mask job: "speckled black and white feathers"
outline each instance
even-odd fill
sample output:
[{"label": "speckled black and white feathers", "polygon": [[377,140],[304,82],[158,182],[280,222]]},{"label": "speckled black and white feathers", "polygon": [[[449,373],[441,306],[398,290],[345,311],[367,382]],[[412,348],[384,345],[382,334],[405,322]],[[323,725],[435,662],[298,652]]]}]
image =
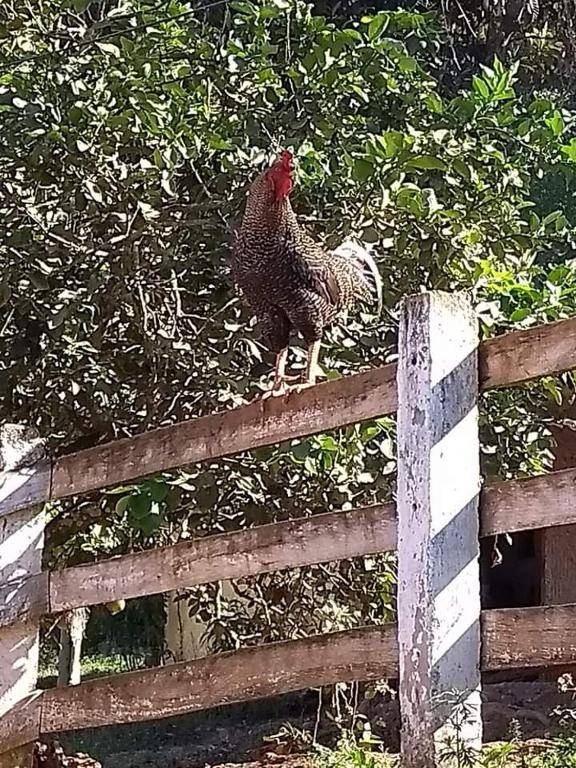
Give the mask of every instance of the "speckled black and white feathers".
[{"label": "speckled black and white feathers", "polygon": [[288,345],[291,332],[299,332],[308,345],[320,339],[324,328],[335,320],[341,311],[351,309],[358,300],[370,298],[371,284],[365,273],[361,249],[352,243],[345,244],[333,252],[327,252],[310,238],[299,225],[287,195],[279,200],[265,173],[256,179],[249,191],[241,227],[233,251],[232,276],[258,319],[264,338],[272,351],[279,352]]}]

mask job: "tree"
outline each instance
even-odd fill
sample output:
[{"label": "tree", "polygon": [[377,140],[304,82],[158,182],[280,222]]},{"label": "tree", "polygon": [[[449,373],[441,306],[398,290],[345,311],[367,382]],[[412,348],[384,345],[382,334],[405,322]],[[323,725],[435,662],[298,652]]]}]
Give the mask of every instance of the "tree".
[{"label": "tree", "polygon": [[[301,168],[294,205],[309,227],[330,246],[351,233],[374,245],[386,288],[386,317],[351,318],[327,335],[326,375],[335,377],[394,358],[397,299],[422,287],[472,290],[484,335],[573,315],[576,278],[572,261],[574,221],[570,206],[575,187],[576,139],[572,138],[573,114],[548,100],[516,93],[517,68],[497,60],[476,72],[468,89],[450,94],[437,75],[443,40],[442,18],[431,12],[387,11],[350,20],[318,16],[301,0],[244,1],[212,8],[171,1],[161,13],[155,3],[138,0],[129,3],[43,0],[34,11],[24,5],[0,10],[6,36],[0,40],[0,107],[5,128],[0,135],[0,300],[2,315],[0,418],[34,422],[60,452],[245,402],[270,371],[270,360],[244,307],[238,301],[225,273],[228,244],[251,175],[269,161],[278,142],[294,147]],[[80,516],[65,505],[52,531],[51,562],[77,561],[175,539],[391,498],[394,467],[394,420],[385,419],[329,434],[264,449],[126,487],[97,498],[72,502]],[[224,647],[383,618],[393,607],[390,557],[270,575],[238,586],[256,602],[281,607],[274,620],[214,614],[214,586],[194,590],[190,606],[212,620],[214,643]],[[484,471],[505,476],[538,472],[546,465],[546,435],[529,416],[571,392],[568,377],[564,391],[556,381],[484,398]],[[324,613],[313,613],[321,594]]]}]

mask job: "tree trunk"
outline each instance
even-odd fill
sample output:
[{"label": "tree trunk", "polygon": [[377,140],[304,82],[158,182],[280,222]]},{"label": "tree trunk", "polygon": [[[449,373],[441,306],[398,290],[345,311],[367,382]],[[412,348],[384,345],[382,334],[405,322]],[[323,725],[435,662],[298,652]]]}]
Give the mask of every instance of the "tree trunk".
[{"label": "tree trunk", "polygon": [[89,608],[78,608],[67,613],[61,618],[59,626],[60,632],[60,649],[58,661],[58,686],[76,685],[81,682],[81,653],[84,634],[89,616]]}]

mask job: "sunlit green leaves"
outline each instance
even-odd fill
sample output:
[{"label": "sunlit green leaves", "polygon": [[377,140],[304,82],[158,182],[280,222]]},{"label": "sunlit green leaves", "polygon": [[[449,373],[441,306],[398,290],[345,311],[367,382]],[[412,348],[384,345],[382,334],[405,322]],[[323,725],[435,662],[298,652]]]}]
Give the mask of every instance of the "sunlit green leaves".
[{"label": "sunlit green leaves", "polygon": [[431,155],[416,155],[411,157],[406,161],[406,165],[413,168],[428,170],[433,170],[446,171],[446,164],[438,158]]},{"label": "sunlit green leaves", "polygon": [[389,14],[382,12],[368,22],[368,37],[370,41],[375,41],[384,33],[389,24]]},{"label": "sunlit green leaves", "polygon": [[545,118],[545,122],[555,136],[557,137],[561,135],[564,129],[564,122],[561,114],[558,110],[554,110],[550,116]]},{"label": "sunlit green leaves", "polygon": [[576,162],[576,139],[572,139],[569,144],[561,146],[562,153],[572,162]]}]

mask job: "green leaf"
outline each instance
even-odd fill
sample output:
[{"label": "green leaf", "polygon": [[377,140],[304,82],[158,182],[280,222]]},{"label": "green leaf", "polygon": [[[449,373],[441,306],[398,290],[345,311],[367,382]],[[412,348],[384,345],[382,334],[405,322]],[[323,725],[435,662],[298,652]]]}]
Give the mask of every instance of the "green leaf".
[{"label": "green leaf", "polygon": [[564,122],[562,117],[559,111],[555,110],[552,116],[545,118],[545,122],[555,136],[560,136],[564,129]]},{"label": "green leaf", "polygon": [[385,157],[391,158],[397,155],[404,147],[404,134],[398,131],[390,130],[385,132],[380,136],[375,139],[383,146],[385,153]]},{"label": "green leaf", "polygon": [[427,169],[445,171],[447,168],[446,164],[441,160],[431,155],[418,155],[420,156],[415,156],[406,161],[406,165],[416,168],[427,170]]},{"label": "green leaf", "polygon": [[529,108],[529,111],[534,114],[541,116],[552,110],[553,106],[551,101],[547,99],[537,99],[532,102]]},{"label": "green leaf", "polygon": [[562,215],[560,211],[553,211],[545,217],[542,221],[542,227],[546,227],[556,222],[558,218]]},{"label": "green leaf", "polygon": [[444,111],[443,102],[439,95],[435,93],[430,93],[425,96],[424,101],[426,105],[433,113],[440,114]]},{"label": "green leaf", "polygon": [[129,508],[133,517],[137,519],[144,517],[150,512],[152,501],[151,497],[146,493],[141,493],[129,497]]},{"label": "green leaf", "polygon": [[419,189],[411,186],[403,186],[398,192],[396,196],[396,202],[399,207],[409,211],[418,219],[422,217],[425,211],[424,200],[422,193]]},{"label": "green leaf", "polygon": [[122,36],[120,38],[120,42],[123,52],[129,56],[133,54],[135,47],[134,41],[128,37]]},{"label": "green leaf", "polygon": [[115,509],[116,514],[121,515],[126,511],[130,504],[132,497],[133,496],[127,495],[122,497],[116,502]]},{"label": "green leaf", "polygon": [[70,121],[73,125],[77,125],[80,121],[83,115],[83,110],[79,107],[73,104],[68,111],[68,117]]},{"label": "green leaf", "polygon": [[290,447],[290,451],[292,455],[298,459],[304,459],[310,452],[310,446],[308,442],[302,442],[297,444]]},{"label": "green leaf", "polygon": [[572,139],[570,144],[564,145],[560,148],[562,153],[567,156],[570,161],[576,162],[576,139]]},{"label": "green leaf", "polygon": [[529,119],[524,119],[526,120],[521,121],[517,129],[517,136],[523,137],[527,135],[530,131],[533,122]]},{"label": "green leaf", "polygon": [[473,76],[472,81],[472,85],[474,92],[480,95],[484,100],[488,99],[490,95],[490,91],[488,86],[485,81],[481,78],[477,76]]},{"label": "green leaf", "polygon": [[159,512],[157,508],[154,508],[150,514],[134,520],[134,526],[146,536],[149,536],[153,533],[158,530],[164,521],[162,516]]},{"label": "green leaf", "polygon": [[273,45],[265,41],[262,45],[260,49],[260,55],[265,56],[275,55],[279,49],[279,45]]},{"label": "green leaf", "polygon": [[359,86],[355,84],[350,85],[350,90],[356,94],[364,103],[369,103],[370,99],[367,92]]},{"label": "green leaf", "polygon": [[472,177],[472,173],[470,168],[468,164],[463,161],[462,159],[457,157],[452,160],[452,166],[453,170],[463,177],[465,180],[470,181]]},{"label": "green leaf", "polygon": [[418,65],[417,61],[413,57],[407,56],[403,56],[398,59],[398,66],[401,72],[405,73],[416,72],[418,69]]},{"label": "green leaf", "polygon": [[390,20],[388,14],[382,13],[374,17],[370,22],[368,26],[368,37],[370,41],[375,41],[382,35],[388,26]]},{"label": "green leaf", "polygon": [[569,275],[570,271],[568,267],[564,265],[558,265],[549,273],[548,278],[549,282],[555,285],[560,285],[564,283],[567,276]]},{"label": "green leaf", "polygon": [[249,2],[243,2],[239,0],[233,0],[229,5],[230,8],[239,12],[244,15],[249,16],[256,16],[258,10],[256,6]]},{"label": "green leaf", "polygon": [[519,322],[530,316],[532,314],[532,310],[529,308],[519,308],[514,311],[510,316],[510,320],[513,322]]},{"label": "green leaf", "polygon": [[531,249],[533,245],[533,241],[531,237],[526,235],[516,234],[511,236],[511,238],[522,250],[526,250]]},{"label": "green leaf", "polygon": [[155,481],[151,480],[153,481],[149,481],[147,485],[150,496],[154,502],[160,502],[164,501],[168,494],[170,487],[166,482]]},{"label": "green leaf", "polygon": [[373,175],[374,171],[374,166],[366,159],[361,158],[357,158],[354,162],[353,173],[354,179],[360,182],[365,182]]},{"label": "green leaf", "polygon": [[325,435],[317,437],[317,441],[322,449],[322,450],[335,452],[339,450],[339,445],[333,437],[329,435]]}]

